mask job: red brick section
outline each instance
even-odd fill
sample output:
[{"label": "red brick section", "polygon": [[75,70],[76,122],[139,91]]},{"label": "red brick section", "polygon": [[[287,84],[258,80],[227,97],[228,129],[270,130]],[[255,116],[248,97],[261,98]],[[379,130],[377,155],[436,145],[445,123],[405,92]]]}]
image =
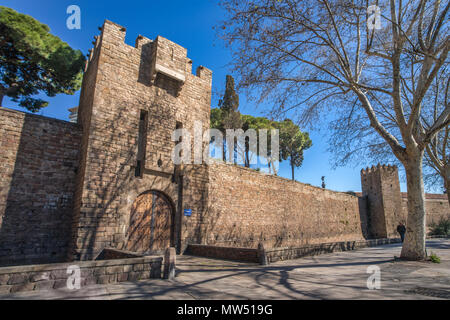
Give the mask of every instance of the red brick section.
[{"label": "red brick section", "polygon": [[78,165],[78,158],[81,133],[77,125],[67,122],[12,110],[0,107],[0,248],[0,265],[12,265],[26,263],[33,263],[63,261],[65,259],[69,238],[73,205],[74,181]]}]

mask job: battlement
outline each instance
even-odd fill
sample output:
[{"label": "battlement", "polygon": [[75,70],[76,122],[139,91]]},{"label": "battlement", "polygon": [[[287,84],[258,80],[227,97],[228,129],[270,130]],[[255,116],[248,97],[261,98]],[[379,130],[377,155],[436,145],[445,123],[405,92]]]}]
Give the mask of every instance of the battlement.
[{"label": "battlement", "polygon": [[[122,45],[142,52],[142,58],[149,61],[150,84],[154,84],[159,73],[172,79],[178,83],[180,92],[187,75],[192,73],[192,60],[187,57],[187,49],[161,36],[157,36],[154,40],[141,35],[137,36],[134,47],[125,44],[126,28],[106,19],[103,26],[99,27],[100,35],[94,37],[93,48],[89,50],[85,71],[87,72],[92,61],[98,58],[101,47],[105,47],[109,48],[114,45]],[[212,80],[212,70],[199,65],[194,76],[210,81]]]},{"label": "battlement", "polygon": [[391,172],[398,171],[398,167],[395,165],[382,165],[378,164],[377,166],[368,167],[365,169],[361,169],[361,176],[371,175],[371,174],[383,172]]}]

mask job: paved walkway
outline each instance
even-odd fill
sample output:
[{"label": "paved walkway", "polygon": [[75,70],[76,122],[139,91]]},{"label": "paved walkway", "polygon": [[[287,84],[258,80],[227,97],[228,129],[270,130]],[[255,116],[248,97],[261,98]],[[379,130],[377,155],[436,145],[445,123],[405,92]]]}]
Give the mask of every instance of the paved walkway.
[{"label": "paved walkway", "polygon": [[[252,264],[184,256],[178,257],[177,276],[174,281],[160,280],[148,280],[136,282],[127,282],[111,285],[101,285],[85,287],[77,291],[60,290],[2,295],[0,299],[212,299],[380,299],[450,299],[450,240],[436,239],[427,241],[428,251],[436,253],[441,259],[441,264],[426,262],[407,262],[394,260],[394,256],[399,256],[401,248],[399,244],[395,244],[352,251],[278,262],[265,267]],[[370,275],[367,271],[368,266],[379,266],[381,273],[381,289],[371,291],[367,287],[367,280]]]}]

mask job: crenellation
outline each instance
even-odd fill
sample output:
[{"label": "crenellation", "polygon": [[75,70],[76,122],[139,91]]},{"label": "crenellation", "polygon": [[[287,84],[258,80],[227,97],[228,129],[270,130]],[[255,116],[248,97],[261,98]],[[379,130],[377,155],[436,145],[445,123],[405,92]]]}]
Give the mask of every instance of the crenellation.
[{"label": "crenellation", "polygon": [[126,32],[126,28],[120,25],[108,20],[105,20],[103,25],[101,29],[102,39],[103,41],[107,41],[111,43],[122,44],[126,43],[125,42]]},{"label": "crenellation", "polygon": [[203,66],[199,66],[196,71],[196,74],[198,78],[204,79],[210,82],[212,81],[212,71],[209,69]]},{"label": "crenellation", "polygon": [[142,47],[150,45],[150,47],[153,42],[154,41],[150,39],[141,35],[138,35],[135,42],[135,48],[141,50],[142,50]]}]

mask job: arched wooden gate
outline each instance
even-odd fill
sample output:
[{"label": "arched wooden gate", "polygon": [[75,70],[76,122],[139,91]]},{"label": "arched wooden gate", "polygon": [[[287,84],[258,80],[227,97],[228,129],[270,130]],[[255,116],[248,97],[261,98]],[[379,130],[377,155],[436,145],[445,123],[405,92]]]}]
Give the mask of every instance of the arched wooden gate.
[{"label": "arched wooden gate", "polygon": [[127,250],[142,253],[160,253],[168,247],[173,245],[174,231],[173,233],[174,209],[172,203],[163,193],[156,191],[150,191],[138,196],[133,204],[130,217],[130,224],[127,233]]}]

